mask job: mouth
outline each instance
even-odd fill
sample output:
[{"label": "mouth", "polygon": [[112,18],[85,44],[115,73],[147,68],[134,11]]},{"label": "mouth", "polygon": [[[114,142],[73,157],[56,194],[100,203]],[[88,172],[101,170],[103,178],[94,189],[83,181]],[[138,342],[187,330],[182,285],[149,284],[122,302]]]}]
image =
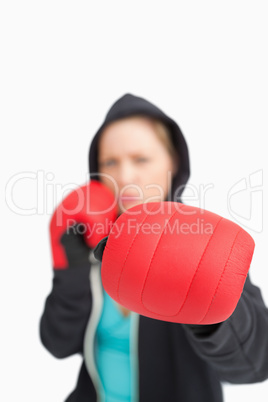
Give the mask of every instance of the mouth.
[{"label": "mouth", "polygon": [[124,195],[125,196],[120,196],[119,195],[118,200],[123,201],[134,201],[141,200],[141,197],[140,196]]},{"label": "mouth", "polygon": [[120,200],[140,200],[140,197],[136,196],[138,197],[128,196],[122,196],[124,197],[119,197]]}]

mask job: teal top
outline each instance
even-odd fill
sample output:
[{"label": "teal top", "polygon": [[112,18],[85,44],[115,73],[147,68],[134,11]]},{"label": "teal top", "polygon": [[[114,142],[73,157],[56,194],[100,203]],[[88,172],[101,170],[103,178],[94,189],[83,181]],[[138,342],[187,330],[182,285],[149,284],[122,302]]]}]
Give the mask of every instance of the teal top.
[{"label": "teal top", "polygon": [[126,316],[124,316],[109,295],[104,290],[104,297],[102,314],[97,329],[95,343],[95,356],[97,368],[102,386],[103,390],[100,390],[101,402],[131,402],[132,400],[135,377],[133,370],[133,364],[131,354],[131,348],[130,344],[131,338],[131,330],[133,318],[133,312]]}]

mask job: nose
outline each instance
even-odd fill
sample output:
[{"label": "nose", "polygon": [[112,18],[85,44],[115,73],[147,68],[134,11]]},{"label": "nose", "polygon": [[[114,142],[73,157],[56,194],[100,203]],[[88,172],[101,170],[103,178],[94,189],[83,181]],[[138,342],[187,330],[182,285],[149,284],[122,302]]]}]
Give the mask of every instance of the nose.
[{"label": "nose", "polygon": [[125,161],[127,162],[122,163],[119,168],[118,171],[118,183],[121,188],[126,185],[133,184],[137,184],[137,175],[135,169],[135,168],[131,162],[129,161]]}]

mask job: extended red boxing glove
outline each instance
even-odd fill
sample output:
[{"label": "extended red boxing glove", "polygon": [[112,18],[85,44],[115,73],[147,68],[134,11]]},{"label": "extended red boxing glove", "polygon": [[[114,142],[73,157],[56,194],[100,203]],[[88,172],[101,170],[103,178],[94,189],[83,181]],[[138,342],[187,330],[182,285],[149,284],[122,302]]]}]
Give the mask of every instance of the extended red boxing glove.
[{"label": "extended red boxing glove", "polygon": [[142,315],[161,320],[186,324],[212,324],[224,321],[232,314],[240,298],[250,265],[254,249],[254,242],[251,236],[237,224],[208,211],[174,202],[140,204],[122,214],[113,225],[103,252],[101,274],[104,287],[108,294],[116,301],[127,308]]},{"label": "extended red boxing glove", "polygon": [[[68,267],[70,257],[66,253],[66,247],[69,243],[79,249],[77,253],[87,247],[94,248],[99,241],[105,236],[107,236],[117,216],[117,206],[116,201],[112,193],[108,188],[98,181],[93,180],[86,184],[77,188],[65,197],[55,210],[50,222],[50,238],[54,269],[64,269]],[[74,227],[78,232],[78,236],[70,236],[68,241],[66,233]],[[86,244],[82,245],[80,239],[82,233]],[[66,237],[62,243],[64,236]]]}]

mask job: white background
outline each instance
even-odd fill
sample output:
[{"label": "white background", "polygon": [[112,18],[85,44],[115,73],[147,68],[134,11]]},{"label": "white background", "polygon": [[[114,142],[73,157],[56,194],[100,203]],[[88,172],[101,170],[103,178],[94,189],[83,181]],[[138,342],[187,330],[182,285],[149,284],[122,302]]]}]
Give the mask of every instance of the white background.
[{"label": "white background", "polygon": [[[239,223],[254,237],[256,247],[250,271],[253,282],[261,287],[264,300],[268,303],[267,242],[267,159],[268,62],[267,57],[268,30],[266,1],[140,1],[26,1],[3,0],[0,7],[1,68],[1,182],[8,198],[2,200],[1,281],[1,357],[2,375],[0,399],[6,402],[25,400],[32,402],[62,402],[75,385],[81,357],[76,356],[62,360],[55,359],[43,347],[39,339],[38,326],[45,299],[51,288],[52,271],[48,232],[48,222],[54,206],[70,183],[81,184],[87,180],[89,143],[112,103],[126,92],[142,96],[155,103],[178,122],[187,139],[190,150],[192,172],[190,182],[191,186],[214,185],[206,194],[204,207]],[[225,401],[267,401],[268,385],[267,381],[261,384],[224,387]],[[200,201],[184,199],[186,203],[198,205]]]}]

